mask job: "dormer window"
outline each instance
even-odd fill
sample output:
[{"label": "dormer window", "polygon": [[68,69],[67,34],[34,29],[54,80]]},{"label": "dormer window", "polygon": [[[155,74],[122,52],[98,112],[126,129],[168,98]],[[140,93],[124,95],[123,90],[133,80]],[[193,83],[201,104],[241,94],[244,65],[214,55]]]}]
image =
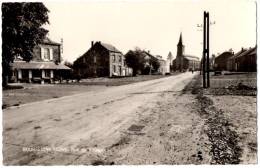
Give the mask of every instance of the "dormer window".
[{"label": "dormer window", "polygon": [[42,47],[41,50],[41,58],[45,61],[49,61],[53,60],[53,49],[51,48],[46,47]]}]

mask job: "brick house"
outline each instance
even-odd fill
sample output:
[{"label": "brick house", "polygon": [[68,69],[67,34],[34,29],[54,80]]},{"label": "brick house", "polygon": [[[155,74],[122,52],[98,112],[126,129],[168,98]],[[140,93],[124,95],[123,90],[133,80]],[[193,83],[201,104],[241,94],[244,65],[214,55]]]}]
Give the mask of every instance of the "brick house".
[{"label": "brick house", "polygon": [[89,77],[102,77],[123,76],[130,76],[132,73],[132,69],[127,67],[126,65],[124,56],[121,51],[120,51],[116,48],[110,44],[102,43],[99,41],[94,43],[92,40],[91,44],[91,48],[74,62],[74,69],[77,75],[78,75],[84,78]]},{"label": "brick house", "polygon": [[256,72],[257,70],[257,62],[256,64],[257,58],[257,51],[256,53],[257,48],[255,47],[252,48],[246,49],[243,48],[238,52],[234,55],[228,59],[227,64],[229,72],[230,71],[251,72]]},{"label": "brick house", "polygon": [[49,38],[45,38],[42,43],[34,47],[33,52],[33,57],[31,61],[30,62],[26,62],[22,60],[22,59],[19,55],[15,57],[15,59],[13,63],[11,63],[11,69],[12,73],[9,77],[9,81],[16,82],[39,82],[43,84],[46,82],[52,83],[54,80],[58,80],[62,79],[63,74],[70,70],[70,68],[60,63],[61,61],[61,45],[62,44],[51,41]]},{"label": "brick house", "polygon": [[224,52],[216,57],[215,59],[214,66],[214,70],[220,71],[224,71],[228,70],[228,59],[232,57],[235,54],[231,51],[227,51],[225,52]]},{"label": "brick house", "polygon": [[182,34],[180,34],[179,43],[178,41],[177,48],[177,53],[176,57],[173,61],[172,66],[173,64],[173,70],[183,72],[190,70],[199,70],[200,68],[200,59],[198,57],[185,54],[185,47],[182,43]]}]

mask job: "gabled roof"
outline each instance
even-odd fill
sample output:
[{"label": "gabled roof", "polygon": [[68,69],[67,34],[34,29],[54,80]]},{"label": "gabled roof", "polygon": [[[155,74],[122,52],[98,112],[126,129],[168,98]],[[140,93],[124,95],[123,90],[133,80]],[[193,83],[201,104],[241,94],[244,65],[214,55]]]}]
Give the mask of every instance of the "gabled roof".
[{"label": "gabled roof", "polygon": [[226,51],[222,53],[216,57],[215,56],[215,60],[217,60],[224,57],[226,59],[231,59],[229,58],[233,57],[233,52],[229,51]]},{"label": "gabled roof", "polygon": [[148,52],[147,51],[143,51],[143,53],[150,57],[154,59],[158,59],[157,60],[159,59]]},{"label": "gabled roof", "polygon": [[112,52],[123,53],[117,49],[117,48],[110,44],[98,42],[96,42],[102,45],[103,47]]},{"label": "gabled roof", "polygon": [[255,46],[254,49],[249,55],[256,55],[257,54],[257,50]]},{"label": "gabled roof", "polygon": [[59,43],[55,42],[51,40],[47,37],[43,40],[44,45],[45,44],[49,44],[56,45],[62,45]]},{"label": "gabled roof", "polygon": [[184,59],[185,58],[189,60],[201,61],[200,60],[198,57],[189,55],[184,55]]},{"label": "gabled roof", "polygon": [[244,52],[236,56],[236,58],[245,56],[245,55],[249,54],[255,50],[257,48],[253,47],[255,48],[251,48]]},{"label": "gabled roof", "polygon": [[244,52],[248,51],[246,50],[241,50],[238,52],[233,56],[228,59],[232,59],[238,56]]}]

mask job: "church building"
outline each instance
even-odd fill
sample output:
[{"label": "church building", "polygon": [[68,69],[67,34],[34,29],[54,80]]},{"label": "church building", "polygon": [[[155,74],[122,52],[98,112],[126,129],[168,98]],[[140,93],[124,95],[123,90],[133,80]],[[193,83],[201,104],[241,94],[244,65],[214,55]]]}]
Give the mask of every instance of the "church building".
[{"label": "church building", "polygon": [[182,72],[189,71],[195,71],[200,69],[200,59],[198,57],[185,54],[185,47],[182,42],[182,32],[180,35],[179,41],[177,45],[177,53],[176,57],[173,61],[173,70]]}]

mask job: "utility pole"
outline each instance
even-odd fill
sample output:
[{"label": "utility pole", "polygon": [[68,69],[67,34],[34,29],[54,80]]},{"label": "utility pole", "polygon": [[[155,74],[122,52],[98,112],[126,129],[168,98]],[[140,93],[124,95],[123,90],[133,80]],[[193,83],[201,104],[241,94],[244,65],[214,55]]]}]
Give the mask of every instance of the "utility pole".
[{"label": "utility pole", "polygon": [[209,28],[209,23],[210,25],[209,20],[209,11],[207,14],[207,86],[209,89],[210,85],[210,74],[209,59],[209,31],[210,33]]},{"label": "utility pole", "polygon": [[206,69],[205,65],[206,59],[206,22],[207,14],[204,10],[203,28],[203,56],[202,61],[203,77],[203,88],[206,88]]},{"label": "utility pole", "polygon": [[[209,12],[204,11],[203,28],[203,55],[202,62],[203,66],[202,64],[203,72],[203,88],[207,88],[210,87],[210,83],[209,74],[210,73],[209,66]],[[207,74],[207,78],[206,80],[206,76]]]}]

